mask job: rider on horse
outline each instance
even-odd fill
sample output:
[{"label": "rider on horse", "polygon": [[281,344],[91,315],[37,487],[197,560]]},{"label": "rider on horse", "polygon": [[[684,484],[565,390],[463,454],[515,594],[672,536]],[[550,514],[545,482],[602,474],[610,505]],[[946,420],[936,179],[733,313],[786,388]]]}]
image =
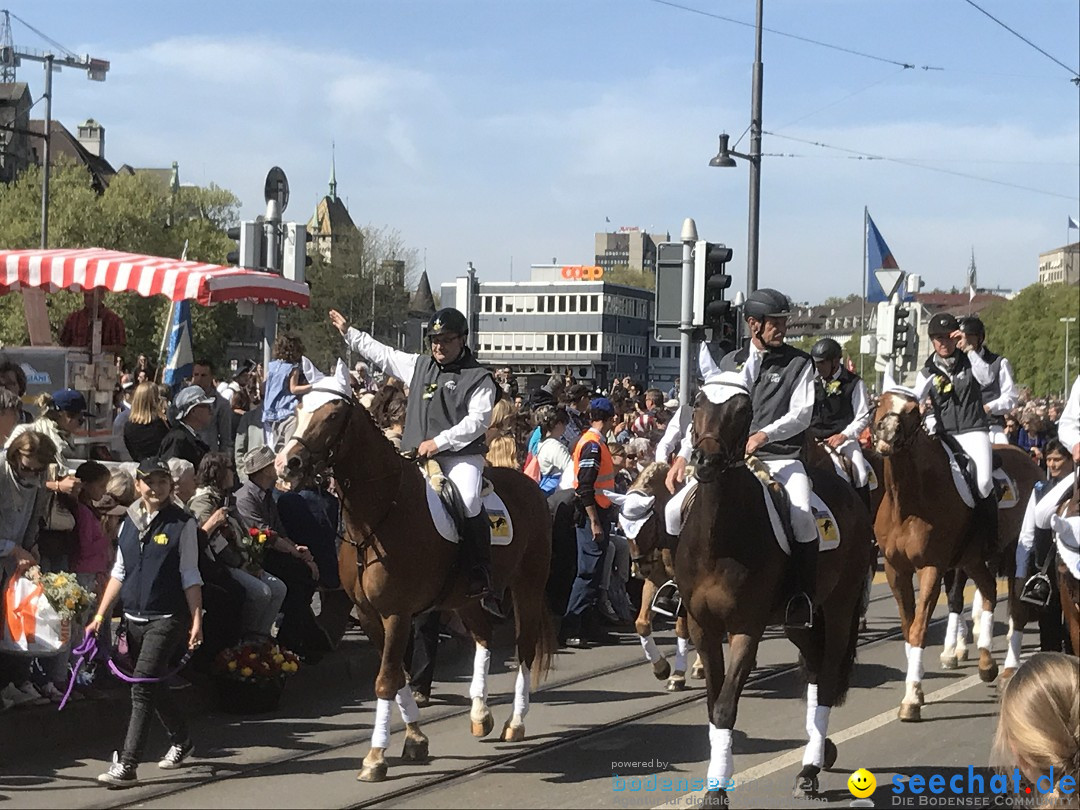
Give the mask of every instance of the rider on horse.
[{"label": "rider on horse", "polygon": [[437,458],[443,473],[454,485],[461,499],[465,517],[462,529],[462,555],[468,567],[468,597],[480,597],[482,606],[490,613],[501,617],[502,612],[492,590],[490,570],[490,526],[482,502],[485,432],[489,426],[496,396],[496,385],[490,372],[479,364],[466,343],[468,324],[464,315],[455,308],[443,308],[432,316],[427,327],[431,355],[405,353],[380,343],[366,333],[348,326],[346,319],[334,309],[330,313],[331,321],[352,349],[394,376],[410,381],[406,422],[401,447],[402,453],[423,458]]},{"label": "rider on horse", "polygon": [[997,499],[993,484],[993,458],[987,413],[983,404],[983,389],[993,383],[992,369],[986,360],[965,337],[956,318],[949,313],[939,313],[930,319],[928,331],[934,350],[919,373],[913,392],[920,403],[929,394],[932,410],[926,419],[928,432],[940,431],[955,441],[974,465],[976,478],[975,509],[976,525],[981,522],[987,549],[993,548],[997,541],[998,531]]},{"label": "rider on horse", "polygon": [[851,464],[853,483],[864,503],[870,508],[869,482],[870,469],[857,438],[870,422],[869,404],[865,384],[859,376],[845,368],[842,363],[842,348],[838,342],[830,338],[823,338],[814,344],[811,353],[817,373],[815,380],[815,400],[810,432],[811,437],[824,443],[834,452],[848,459]]},{"label": "rider on horse", "polygon": [[985,325],[978,316],[969,316],[959,319],[960,332],[963,332],[966,343],[972,347],[972,352],[982,358],[990,368],[991,382],[982,386],[983,407],[988,416],[991,443],[996,444],[1010,444],[1009,440],[1004,431],[1005,417],[1017,404],[1018,396],[1010,363],[1007,358],[996,354],[985,347],[986,333]]}]

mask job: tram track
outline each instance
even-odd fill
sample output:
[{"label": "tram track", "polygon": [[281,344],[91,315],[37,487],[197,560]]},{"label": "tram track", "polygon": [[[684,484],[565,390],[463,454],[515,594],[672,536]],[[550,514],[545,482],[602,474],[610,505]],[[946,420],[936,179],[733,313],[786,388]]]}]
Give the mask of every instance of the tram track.
[{"label": "tram track", "polygon": [[[674,693],[671,699],[647,709],[568,734],[562,738],[529,743],[527,736],[525,748],[494,755],[450,774],[443,773],[342,806],[350,808],[376,807],[384,803],[428,794],[486,772],[524,761],[633,723],[674,712],[706,698],[705,689],[693,689],[683,693]],[[371,729],[366,728],[340,741],[233,768],[223,768],[195,781],[140,793],[126,801],[104,806],[121,808],[137,807],[159,800],[180,796],[213,784],[239,778],[249,778],[290,764],[312,759],[368,742]],[[533,703],[542,704],[536,698],[541,695],[557,694],[561,690],[595,681],[602,683],[613,675],[646,667],[644,660],[636,655],[629,661],[589,670],[557,681],[548,682],[533,692]],[[436,726],[445,725],[468,717],[471,706],[465,705],[444,708],[423,718],[422,727],[426,733]],[[796,664],[756,668],[747,681],[747,687],[793,674],[800,668]],[[902,638],[901,631],[897,623],[888,630],[868,634],[858,642],[857,649],[865,649]],[[500,694],[489,699],[488,704],[494,715],[496,707],[511,706],[512,694]],[[870,604],[893,600],[892,594],[888,592],[870,598]],[[783,640],[783,633],[771,629],[762,640]],[[945,622],[943,618],[934,621],[931,625]],[[654,681],[660,689],[663,682]]]}]

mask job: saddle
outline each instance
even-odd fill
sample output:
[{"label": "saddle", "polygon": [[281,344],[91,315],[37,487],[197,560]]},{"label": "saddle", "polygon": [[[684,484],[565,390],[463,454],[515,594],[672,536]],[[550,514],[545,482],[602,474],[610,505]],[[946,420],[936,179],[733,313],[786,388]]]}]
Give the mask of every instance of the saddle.
[{"label": "saddle", "polygon": [[[433,458],[426,458],[419,463],[427,482],[429,512],[441,536],[456,544],[463,535],[463,526],[466,518],[463,502],[459,492],[451,479],[444,474],[437,460]],[[482,484],[481,496],[490,526],[491,542],[493,546],[508,545],[514,536],[508,510],[489,479],[485,477]]]},{"label": "saddle", "polygon": [[764,485],[771,498],[787,540],[790,549],[796,541],[791,520],[791,506],[790,499],[786,491],[779,482],[772,478],[767,466],[755,456],[748,456],[745,464]]},{"label": "saddle", "polygon": [[[977,472],[974,463],[953,436],[939,433],[939,437],[955,464],[951,464],[955,473],[959,472],[960,480],[956,481],[959,494],[969,508],[973,508],[975,495],[978,491]],[[1016,484],[1003,467],[1003,461],[998,451],[994,450],[992,454],[992,481],[999,509],[1006,509],[1017,505],[1018,501]]]}]

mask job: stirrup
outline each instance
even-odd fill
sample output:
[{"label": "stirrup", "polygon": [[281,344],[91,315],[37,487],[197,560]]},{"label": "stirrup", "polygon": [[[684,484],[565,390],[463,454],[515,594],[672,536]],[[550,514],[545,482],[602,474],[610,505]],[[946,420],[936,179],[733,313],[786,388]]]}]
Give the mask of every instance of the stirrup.
[{"label": "stirrup", "polygon": [[1044,572],[1038,572],[1030,577],[1025,583],[1019,597],[1020,601],[1041,608],[1045,608],[1049,606],[1052,593],[1052,586],[1049,578]]},{"label": "stirrup", "polygon": [[657,591],[649,608],[654,612],[669,618],[675,618],[678,614],[682,607],[682,597],[674,580],[667,580]]},{"label": "stirrup", "polygon": [[[785,627],[793,629],[811,629],[813,625],[813,605],[808,595],[802,591],[793,595],[788,601],[785,612]],[[805,618],[798,615],[803,609],[805,604]]]}]

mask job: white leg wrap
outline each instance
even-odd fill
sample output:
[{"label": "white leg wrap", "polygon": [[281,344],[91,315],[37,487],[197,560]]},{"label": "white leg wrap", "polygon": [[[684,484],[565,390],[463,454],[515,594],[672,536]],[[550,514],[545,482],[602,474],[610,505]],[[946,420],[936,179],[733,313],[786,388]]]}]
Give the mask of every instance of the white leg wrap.
[{"label": "white leg wrap", "polygon": [[993,612],[985,609],[980,616],[980,627],[978,645],[979,648],[989,650],[992,648],[993,627]]},{"label": "white leg wrap", "polygon": [[905,664],[910,661],[911,655],[911,646],[909,642],[905,641],[904,646],[905,653],[904,656]]},{"label": "white leg wrap", "polygon": [[908,651],[907,673],[906,680],[909,683],[920,683],[924,674],[923,669],[923,648],[911,647]]},{"label": "white leg wrap", "polygon": [[490,649],[477,644],[474,656],[473,673],[470,688],[469,696],[474,699],[479,698],[486,701],[487,693],[487,679],[490,663]]},{"label": "white leg wrap", "polygon": [[516,677],[514,699],[512,725],[522,725],[522,721],[529,711],[530,691],[530,669],[522,663]]},{"label": "white leg wrap", "polygon": [[419,709],[414,698],[410,687],[406,684],[397,694],[395,698],[399,711],[403,721],[408,724],[418,722],[419,716]]},{"label": "white leg wrap", "polygon": [[651,636],[639,636],[640,643],[644,651],[647,662],[652,663],[659,660],[663,657],[660,652],[653,637]]},{"label": "white leg wrap", "polygon": [[389,728],[392,704],[390,700],[377,698],[376,712],[371,742],[371,748],[387,749],[389,743]]},{"label": "white leg wrap", "polygon": [[1010,619],[1010,627],[1008,641],[1008,650],[1004,665],[1006,669],[1015,669],[1019,667],[1023,633],[1022,629],[1018,630],[1014,627]]},{"label": "white leg wrap", "polygon": [[709,731],[710,745],[710,760],[707,773],[707,790],[713,790],[722,789],[733,774],[732,733],[731,729],[720,729],[710,723]]},{"label": "white leg wrap", "polygon": [[809,741],[806,747],[802,761],[803,765],[823,766],[825,745],[831,708],[822,706],[815,706],[812,713],[808,703],[807,718],[807,728],[809,735]]},{"label": "white leg wrap", "polygon": [[979,618],[983,611],[983,603],[982,596],[979,590],[975,589],[971,614],[973,623],[978,622]]},{"label": "white leg wrap", "polygon": [[944,643],[944,647],[946,651],[955,650],[960,621],[960,614],[950,612],[948,616],[948,620]]},{"label": "white leg wrap", "polygon": [[687,657],[689,646],[689,639],[677,638],[677,645],[674,666],[674,670],[678,672],[686,672]]}]

